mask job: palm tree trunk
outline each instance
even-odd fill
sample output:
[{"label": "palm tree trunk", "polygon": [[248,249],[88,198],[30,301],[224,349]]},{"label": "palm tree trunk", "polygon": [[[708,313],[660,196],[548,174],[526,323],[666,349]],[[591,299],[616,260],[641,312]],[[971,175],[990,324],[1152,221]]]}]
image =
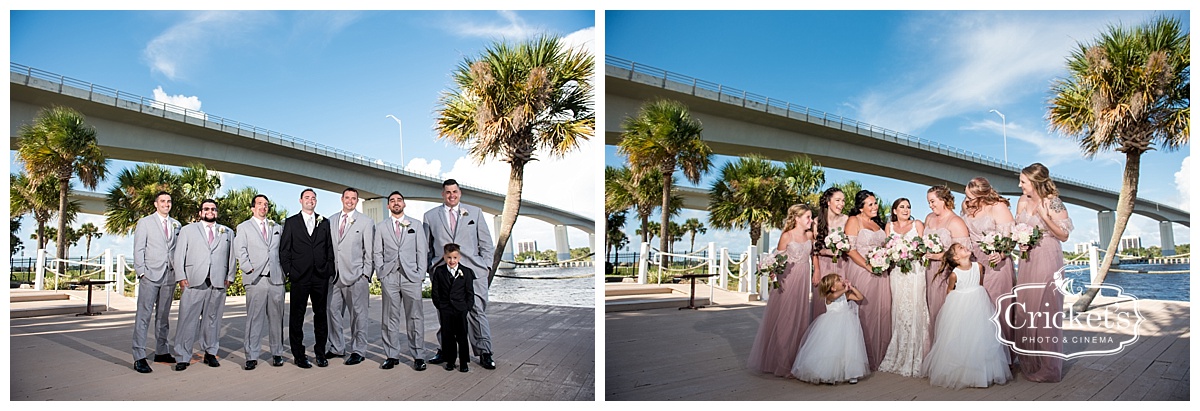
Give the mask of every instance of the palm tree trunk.
[{"label": "palm tree trunk", "polygon": [[37,237],[37,249],[45,249],[45,228],[46,220],[38,220]]},{"label": "palm tree trunk", "polygon": [[[1126,153],[1126,164],[1123,179],[1123,185],[1118,199],[1115,224],[1112,237],[1108,245],[1107,250],[1097,271],[1097,278],[1093,278],[1092,285],[1098,285],[1103,283],[1110,268],[1117,251],[1118,245],[1132,213],[1137,195],[1140,170],[1140,152],[1138,153]],[[1073,306],[1074,311],[1079,312],[1087,311],[1093,300],[1099,294],[1100,288],[1091,287],[1080,296]]]},{"label": "palm tree trunk", "polygon": [[[662,220],[660,230],[660,250],[663,252],[669,252],[669,238],[668,233],[670,214],[669,202],[671,196],[672,172],[668,172],[663,170],[663,202],[661,210],[662,216]],[[664,270],[669,263],[669,257],[661,258],[661,266]],[[673,163],[671,169],[674,169]]]},{"label": "palm tree trunk", "polygon": [[760,223],[751,223],[750,225],[751,245],[757,247],[757,243],[760,237],[762,228]]},{"label": "palm tree trunk", "polygon": [[690,237],[690,241],[689,254],[692,253],[694,253],[694,240],[695,232],[693,231]]},{"label": "palm tree trunk", "polygon": [[501,225],[495,247],[493,264],[488,275],[489,287],[500,264],[506,245],[510,238],[512,230],[519,212],[523,187],[523,163],[514,160],[511,164],[509,184],[503,208]]},{"label": "palm tree trunk", "polygon": [[90,259],[90,243],[91,237],[89,234],[86,238],[85,242],[86,246],[85,250],[86,249],[85,259]]},{"label": "palm tree trunk", "polygon": [[[62,260],[66,258],[67,250],[68,246],[65,241],[66,239],[66,210],[68,199],[69,181],[70,177],[63,178],[59,176],[60,194],[60,203],[58,211],[58,230],[56,244],[56,253],[57,259]],[[60,274],[65,274],[65,263],[60,261],[58,264]]]}]

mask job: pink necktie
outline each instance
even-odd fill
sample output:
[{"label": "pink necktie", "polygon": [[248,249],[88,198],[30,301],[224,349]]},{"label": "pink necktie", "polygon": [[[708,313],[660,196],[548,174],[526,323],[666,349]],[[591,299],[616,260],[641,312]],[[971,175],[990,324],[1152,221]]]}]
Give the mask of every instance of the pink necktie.
[{"label": "pink necktie", "polygon": [[265,221],[261,221],[260,224],[262,229],[262,233],[264,240],[264,241],[268,240],[266,228],[265,223]]},{"label": "pink necktie", "polygon": [[339,226],[339,238],[343,236],[344,236],[344,230],[347,219],[347,215],[343,213],[341,220],[341,222]]},{"label": "pink necktie", "polygon": [[214,239],[214,235],[213,233],[212,226],[208,226],[208,244],[211,245]]},{"label": "pink necktie", "polygon": [[449,208],[450,223],[450,227],[452,232],[456,231],[457,219],[457,214],[455,213],[453,208]]},{"label": "pink necktie", "polygon": [[400,222],[399,220],[395,220],[395,231],[397,238],[400,236]]},{"label": "pink necktie", "polygon": [[163,221],[164,233],[164,237],[168,240],[170,240],[170,236],[168,228],[168,221],[164,219]]}]

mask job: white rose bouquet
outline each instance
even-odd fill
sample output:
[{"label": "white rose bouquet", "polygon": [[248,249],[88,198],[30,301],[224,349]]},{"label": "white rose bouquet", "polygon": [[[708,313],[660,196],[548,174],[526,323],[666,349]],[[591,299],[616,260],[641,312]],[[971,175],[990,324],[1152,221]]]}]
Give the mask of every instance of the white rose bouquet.
[{"label": "white rose bouquet", "polygon": [[1023,223],[1019,223],[1014,226],[1009,236],[1014,245],[1013,258],[1019,257],[1016,250],[1020,249],[1019,256],[1022,259],[1028,259],[1028,248],[1038,244],[1043,236],[1043,233],[1040,228]]},{"label": "white rose bouquet", "polygon": [[850,250],[851,246],[849,238],[845,233],[843,228],[833,228],[824,240],[824,244],[825,248],[830,250],[833,255],[832,260],[833,263],[837,263],[839,256],[842,256]]},{"label": "white rose bouquet", "polygon": [[[1014,245],[1012,239],[997,232],[993,231],[989,231],[984,233],[981,239],[978,243],[982,251],[986,253],[991,253],[1008,254],[1012,252]],[[989,267],[994,268],[997,266],[989,261]]]}]

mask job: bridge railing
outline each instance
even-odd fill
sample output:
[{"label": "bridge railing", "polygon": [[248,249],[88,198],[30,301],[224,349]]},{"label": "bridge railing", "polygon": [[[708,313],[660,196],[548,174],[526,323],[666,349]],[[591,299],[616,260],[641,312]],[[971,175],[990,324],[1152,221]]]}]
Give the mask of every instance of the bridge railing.
[{"label": "bridge railing", "polygon": [[[441,177],[428,174],[406,170],[403,166],[323,144],[307,140],[235,120],[159,101],[138,95],[99,85],[16,63],[10,62],[10,72],[45,81],[57,86],[57,92],[142,113],[166,118],[171,117],[189,124],[217,130],[330,157],[396,173],[438,181]],[[479,192],[490,193],[490,191],[459,183],[462,187]],[[524,204],[548,208],[552,208],[547,205],[523,199]],[[86,92],[86,96],[68,88]],[[503,193],[492,193],[502,197]]]},{"label": "bridge railing", "polygon": [[[824,125],[912,147],[1019,173],[1021,166],[1003,160],[899,132],[842,116],[772,98],[758,94],[654,67],[606,54],[605,65],[629,71],[628,80],[642,82],[647,82],[642,78],[634,80],[635,75],[640,75],[658,78],[658,86],[680,91],[680,87],[686,89],[690,84],[691,94],[701,97],[711,98],[720,102],[742,106],[803,121],[820,122]],[[1113,194],[1119,193],[1111,188],[1103,187],[1058,175],[1052,175],[1055,181],[1067,182],[1082,187]],[[707,95],[716,92],[715,96]]]}]

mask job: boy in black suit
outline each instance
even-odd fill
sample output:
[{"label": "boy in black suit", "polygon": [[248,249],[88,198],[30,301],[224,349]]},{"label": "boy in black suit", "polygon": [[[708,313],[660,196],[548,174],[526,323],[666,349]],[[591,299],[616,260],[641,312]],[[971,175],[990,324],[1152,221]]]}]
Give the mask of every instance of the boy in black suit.
[{"label": "boy in black suit", "polygon": [[449,243],[444,246],[443,256],[446,264],[437,266],[431,276],[433,302],[438,312],[442,336],[442,344],[441,351],[445,360],[445,370],[453,370],[456,354],[460,361],[459,372],[468,372],[469,354],[467,335],[467,314],[473,306],[474,298],[473,283],[475,276],[472,270],[459,264],[461,258],[460,246],[454,243]]}]

